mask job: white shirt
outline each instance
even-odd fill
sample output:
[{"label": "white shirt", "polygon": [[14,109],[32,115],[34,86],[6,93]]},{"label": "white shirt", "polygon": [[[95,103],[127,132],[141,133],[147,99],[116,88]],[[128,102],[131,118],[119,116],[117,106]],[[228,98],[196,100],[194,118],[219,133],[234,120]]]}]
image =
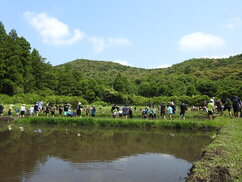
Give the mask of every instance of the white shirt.
[{"label": "white shirt", "polygon": [[20,109],[20,111],[25,111],[25,109],[26,111],[25,106],[21,106]]}]

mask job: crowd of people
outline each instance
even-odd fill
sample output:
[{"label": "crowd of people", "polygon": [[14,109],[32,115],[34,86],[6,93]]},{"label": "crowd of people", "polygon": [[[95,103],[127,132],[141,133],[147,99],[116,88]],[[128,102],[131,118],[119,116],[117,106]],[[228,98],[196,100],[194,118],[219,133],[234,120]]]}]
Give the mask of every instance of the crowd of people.
[{"label": "crowd of people", "polygon": [[[207,106],[206,110],[208,114],[208,118],[211,119],[212,119],[215,112],[216,112],[221,115],[223,115],[226,110],[228,110],[229,115],[232,119],[233,116],[236,118],[240,118],[242,113],[241,112],[242,107],[242,103],[239,97],[238,96],[234,96],[232,99],[232,102],[230,99],[226,99],[224,105],[221,99],[219,99],[216,101],[215,102],[215,98],[211,98],[208,103]],[[233,110],[233,114],[232,113],[232,108]]]},{"label": "crowd of people", "polygon": [[[84,108],[84,107],[80,101],[76,107],[71,107],[71,105],[67,103],[66,103],[63,105],[53,105],[49,103],[48,103],[44,106],[43,102],[42,101],[38,101],[35,105],[33,105],[28,108],[26,108],[25,104],[22,104],[18,109],[17,107],[14,111],[13,105],[11,104],[8,110],[8,116],[12,116],[13,111],[20,117],[25,117],[26,115],[31,116],[39,116],[39,113],[44,113],[45,116],[51,116],[53,117],[57,115],[59,116],[70,117],[80,117],[82,116],[82,112],[85,111],[86,116],[88,117],[90,116],[95,117],[96,113],[96,109],[93,104],[91,107],[88,106]],[[3,115],[4,111],[4,108],[2,104],[0,106],[0,115]]]},{"label": "crowd of people", "polygon": [[[215,113],[221,115],[223,115],[226,110],[228,110],[229,115],[232,119],[233,116],[237,118],[240,118],[242,113],[241,114],[242,103],[239,97],[235,96],[231,99],[233,100],[227,99],[223,105],[221,98],[220,100],[219,98],[216,102],[214,97],[209,100],[210,101],[205,101],[199,106],[191,106],[191,111],[199,111],[201,110],[207,113],[207,117],[210,119],[214,118]],[[157,108],[153,106],[146,106],[145,108],[141,109],[140,109],[143,118],[149,118],[153,119],[157,117],[157,113],[160,113],[160,117],[164,119],[166,119],[167,115],[170,120],[174,119],[173,118],[173,115],[177,113],[177,108],[174,102],[172,101],[171,101],[167,104],[163,101]],[[113,105],[111,109],[112,116],[115,118],[120,117],[124,117],[126,120],[129,116],[129,118],[133,118],[133,112],[136,111],[136,107],[133,109],[131,106],[129,107],[126,105],[122,108],[116,105]],[[182,102],[179,108],[179,118],[185,120],[185,116],[188,109],[187,103],[183,102]],[[235,114],[232,114],[232,108],[233,109],[233,113]]]},{"label": "crowd of people", "polygon": [[[97,111],[94,105],[84,107],[81,102],[80,102],[74,107],[67,103],[63,105],[55,105],[48,103],[44,105],[42,101],[38,101],[36,104],[31,106],[27,109],[24,103],[19,108],[15,108],[11,103],[7,111],[8,112],[8,116],[12,116],[12,112],[13,114],[14,110],[19,117],[23,117],[27,115],[30,116],[38,116],[40,113],[44,113],[45,116],[51,116],[53,117],[57,115],[67,117],[81,117],[83,112],[85,112],[84,116],[85,114],[88,118],[90,116],[95,117]],[[197,107],[195,106],[191,106],[191,111],[196,111],[201,110],[206,111],[209,119],[212,119],[214,114],[223,115],[226,110],[228,110],[229,115],[232,119],[232,117],[240,118],[241,112],[242,102],[238,96],[233,96],[232,100],[228,99],[223,104],[221,99],[215,100],[215,98],[211,98],[208,103],[205,100],[204,103]],[[167,105],[164,101],[158,107],[152,106],[146,106],[145,108],[141,108],[138,112],[141,112],[142,117],[144,118],[156,119],[159,112],[161,118],[166,119],[167,116],[171,120],[173,119],[173,115],[177,113],[177,107],[173,101],[169,101]],[[127,119],[128,118],[133,118],[134,111],[138,108],[126,105],[122,107],[114,104],[111,108],[111,115],[114,119],[119,117]],[[182,102],[179,107],[179,115],[180,119],[185,119],[185,117],[188,107],[186,103]],[[0,103],[0,115],[3,115],[4,111],[4,106]],[[99,108],[101,113],[102,107]],[[233,114],[231,113],[233,108]]]}]

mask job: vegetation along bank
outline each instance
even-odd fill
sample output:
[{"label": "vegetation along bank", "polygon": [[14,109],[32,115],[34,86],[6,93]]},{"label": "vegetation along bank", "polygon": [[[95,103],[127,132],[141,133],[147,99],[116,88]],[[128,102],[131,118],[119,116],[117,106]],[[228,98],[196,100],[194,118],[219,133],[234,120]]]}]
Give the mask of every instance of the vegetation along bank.
[{"label": "vegetation along bank", "polygon": [[24,118],[20,118],[15,121],[20,123],[43,124],[51,124],[74,125],[84,126],[107,127],[117,127],[140,128],[163,128],[186,129],[217,129],[221,127],[227,123],[227,119],[219,120],[221,119],[208,120],[204,120],[200,121],[195,119],[191,120],[160,120],[138,119],[126,119],[128,120],[123,119],[115,118],[117,119],[111,118],[88,118],[86,117],[78,118],[56,117],[26,117]]},{"label": "vegetation along bank", "polygon": [[242,181],[242,150],[241,146],[242,138],[241,134],[242,128],[241,121],[234,119],[228,122],[219,132],[216,138],[212,143],[205,147],[204,151],[202,155],[201,159],[194,163],[191,173],[187,181],[190,182],[196,182],[216,181],[220,182],[227,181]]}]

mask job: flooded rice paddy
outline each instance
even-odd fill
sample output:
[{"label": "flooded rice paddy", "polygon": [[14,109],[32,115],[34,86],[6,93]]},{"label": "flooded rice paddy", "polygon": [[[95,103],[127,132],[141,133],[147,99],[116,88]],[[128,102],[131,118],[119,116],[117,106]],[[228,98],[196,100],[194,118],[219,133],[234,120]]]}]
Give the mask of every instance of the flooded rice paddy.
[{"label": "flooded rice paddy", "polygon": [[81,181],[86,182],[161,182],[173,182],[184,181],[187,174],[192,166],[192,162],[200,155],[201,149],[211,141],[211,137],[214,133],[208,132],[177,131],[173,130],[143,130],[121,129],[110,129],[48,126],[30,125],[0,125],[0,182],[77,182]]}]

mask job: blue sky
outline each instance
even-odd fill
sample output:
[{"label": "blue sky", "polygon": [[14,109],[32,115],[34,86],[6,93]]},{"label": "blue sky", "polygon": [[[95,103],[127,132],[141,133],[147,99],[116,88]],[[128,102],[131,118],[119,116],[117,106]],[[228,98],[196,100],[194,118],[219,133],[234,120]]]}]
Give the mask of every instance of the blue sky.
[{"label": "blue sky", "polygon": [[0,19],[8,32],[12,29],[16,29],[19,36],[24,36],[31,44],[32,48],[36,48],[51,64],[56,65],[80,58],[112,61],[137,67],[152,68],[165,67],[191,58],[210,57],[219,58],[242,53],[242,0],[118,0],[67,0],[1,0],[0,5]]}]

